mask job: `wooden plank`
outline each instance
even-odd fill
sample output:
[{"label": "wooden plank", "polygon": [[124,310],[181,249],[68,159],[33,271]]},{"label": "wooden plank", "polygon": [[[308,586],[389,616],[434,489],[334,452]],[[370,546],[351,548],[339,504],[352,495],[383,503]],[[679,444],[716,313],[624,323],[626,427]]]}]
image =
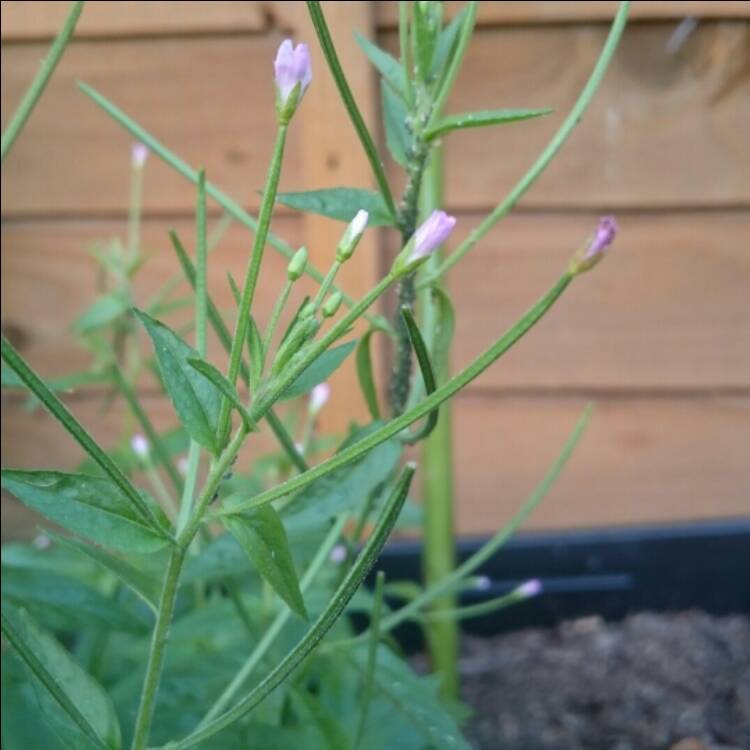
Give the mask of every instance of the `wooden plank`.
[{"label": "wooden plank", "polygon": [[[210,179],[241,203],[257,207],[273,145],[275,121],[272,63],[280,37],[273,35],[266,37],[155,39],[120,41],[76,41],[70,46],[36,111],[3,166],[2,215],[98,215],[127,211],[131,137],[75,87],[78,79],[93,86],[194,167],[205,166]],[[147,165],[145,204],[150,213],[193,212],[194,187],[155,157]],[[35,43],[2,47],[2,122],[6,123],[35,71],[47,45]],[[282,189],[300,189],[298,137],[304,122],[293,125],[282,175]]]},{"label": "wooden plank", "polygon": [[[297,116],[305,118],[301,141],[303,182],[308,187],[318,189],[344,185],[371,189],[374,185],[369,164],[342,102],[319,45],[311,44],[312,64],[317,75]],[[326,6],[327,20],[331,34],[336,41],[337,53],[353,90],[357,92],[357,102],[363,117],[371,129],[376,120],[376,96],[375,81],[366,65],[361,64],[361,52],[351,32],[354,28],[369,36],[372,17],[370,3],[333,3]],[[333,393],[346,394],[344,398],[335,398],[321,416],[321,424],[325,430],[344,431],[352,419],[366,420],[367,410],[363,399],[360,395],[355,367],[343,367],[330,380]],[[379,266],[376,229],[365,232],[353,258],[339,270],[338,281],[356,298],[362,297],[376,282]],[[303,231],[311,262],[326,272],[334,261],[336,247],[346,226],[342,223],[309,214],[303,217]],[[316,34],[303,7],[298,17],[298,38],[314,39]],[[366,328],[360,322],[354,334],[359,336]],[[375,338],[374,346],[379,345],[379,337]]]},{"label": "wooden plank", "polygon": [[[521,203],[532,208],[662,208],[680,206],[750,206],[750,143],[744,134],[750,130],[750,43],[750,25],[746,22],[707,22],[699,25],[676,55],[668,53],[666,45],[675,27],[665,24],[635,24],[630,27],[586,116],[555,160]],[[464,112],[487,108],[552,106],[556,113],[530,122],[454,133],[446,137],[447,204],[456,209],[471,209],[495,206],[529,168],[563,120],[586,81],[603,45],[607,28],[594,25],[479,29],[472,42],[446,111]],[[389,32],[380,39],[391,52],[398,46],[395,33]]]},{"label": "wooden plank", "polygon": [[[90,360],[88,352],[75,344],[70,332],[71,323],[92,303],[95,294],[97,265],[89,253],[94,243],[125,236],[124,221],[16,223],[5,223],[2,230],[2,310],[3,330],[42,374],[50,377],[85,368]],[[150,220],[144,223],[142,244],[150,258],[136,278],[135,304],[146,305],[160,286],[180,270],[167,234],[170,228],[176,229],[190,252],[194,251],[194,228],[191,220]],[[229,270],[241,284],[253,234],[234,223],[209,261],[209,289],[217,304],[228,312],[235,309],[226,278]],[[259,323],[264,324],[285,278],[286,260],[270,247],[266,255],[256,298]],[[273,222],[274,229],[295,245],[300,242],[300,225],[297,219],[286,217]],[[211,334],[209,338],[209,354],[218,364],[225,361],[225,354]],[[177,327],[189,320],[190,310],[169,315],[166,322]],[[190,292],[184,283],[172,296],[176,299]],[[311,287],[300,281],[299,295]]]},{"label": "wooden plank", "polygon": [[[267,30],[270,22],[268,3],[245,1],[236,2],[214,1],[209,4],[198,0],[141,1],[123,2],[108,0],[88,3],[76,30],[76,37],[213,33],[231,31],[255,32]],[[71,3],[48,0],[29,2],[25,0],[10,0],[2,2],[2,40],[21,40],[53,37],[64,21]]]},{"label": "wooden plank", "polygon": [[[500,2],[485,2],[480,4],[477,21],[479,25],[506,24],[532,24],[570,22],[605,21],[613,18],[619,3],[614,0],[583,0],[575,1],[544,0],[533,2],[521,0],[504,0]],[[700,18],[747,18],[750,14],[750,7],[745,0],[637,0],[631,4],[630,20],[658,20],[679,19],[690,16]],[[398,4],[392,0],[375,3],[378,25],[389,28],[396,27],[398,20]],[[446,16],[451,17],[466,3],[449,1],[444,4]]]},{"label": "wooden plank", "polygon": [[[750,307],[746,299],[750,281],[750,254],[745,240],[750,234],[750,212],[720,212],[701,214],[625,214],[619,218],[620,232],[608,258],[592,271],[576,280],[549,315],[522,341],[475,382],[480,389],[528,388],[563,389],[589,388],[659,390],[750,387]],[[588,214],[556,215],[516,214],[504,220],[452,270],[450,285],[457,313],[454,370],[468,362],[511,325],[558,278],[568,260],[596,226],[597,216]],[[454,247],[479,221],[481,216],[460,214]],[[390,236],[390,255],[397,250],[396,238]]]},{"label": "wooden plank", "polygon": [[[747,489],[750,476],[747,436],[750,432],[750,399],[712,398],[693,399],[601,398],[597,402],[590,426],[557,484],[528,523],[527,528],[570,528],[696,520],[740,516],[747,517],[750,511]],[[461,533],[485,535],[507,522],[542,478],[568,436],[583,408],[584,399],[529,399],[509,398],[497,399],[465,395],[458,398],[454,410],[457,479],[458,527]]]}]

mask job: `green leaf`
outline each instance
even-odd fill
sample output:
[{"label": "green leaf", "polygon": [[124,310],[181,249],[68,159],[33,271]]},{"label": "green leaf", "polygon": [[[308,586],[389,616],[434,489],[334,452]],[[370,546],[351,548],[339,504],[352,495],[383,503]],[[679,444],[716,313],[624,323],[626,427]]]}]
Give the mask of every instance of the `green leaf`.
[{"label": "green leaf", "polygon": [[356,346],[358,341],[354,340],[328,350],[314,360],[282,394],[279,400],[288,400],[307,393],[324,381],[341,366],[346,358]]},{"label": "green leaf", "polygon": [[362,50],[374,66],[381,74],[386,82],[402,97],[405,90],[405,81],[403,68],[399,62],[391,55],[377,46],[359,33],[355,32],[355,39]]},{"label": "green leaf", "polygon": [[128,311],[130,304],[126,296],[119,292],[113,292],[96,300],[74,323],[74,330],[81,335],[104,326],[110,323]]},{"label": "green leaf", "polygon": [[368,226],[395,226],[395,220],[389,212],[381,195],[373,191],[358,188],[337,187],[332,188],[298,192],[278,193],[277,202],[294,209],[325,216],[345,222],[350,222],[361,208],[369,212]]},{"label": "green leaf", "polygon": [[387,146],[394,160],[403,167],[407,167],[408,155],[412,139],[407,126],[407,110],[403,100],[396,96],[390,87],[383,82],[381,88],[382,98],[383,120]]},{"label": "green leaf", "polygon": [[2,616],[2,631],[7,641],[27,668],[33,678],[41,709],[52,721],[71,747],[86,749],[91,748],[108,748],[116,750],[122,746],[119,724],[111,700],[100,685],[77,664],[66,650],[50,635],[37,626],[25,611],[4,606]]},{"label": "green leaf", "polygon": [[441,32],[435,50],[432,67],[432,75],[436,76],[440,74],[453,53],[456,42],[464,20],[467,8],[463,7],[454,17],[448,25]]},{"label": "green leaf", "polygon": [[450,352],[455,330],[455,312],[450,298],[444,290],[438,287],[434,287],[430,290],[432,296],[436,299],[437,307],[437,322],[432,347],[432,360],[436,372],[441,376],[448,372],[449,358]]},{"label": "green leaf", "polygon": [[[104,546],[128,552],[145,553],[153,552],[167,545],[167,540],[161,536],[136,513],[128,499],[120,489],[106,478],[86,475],[49,471],[2,470],[2,487],[23,503],[64,528]],[[154,503],[142,498],[161,522],[167,523],[163,513]]]},{"label": "green leaf", "polygon": [[99,548],[72,538],[62,536],[47,530],[47,535],[60,544],[78,552],[92,560],[118,578],[144,601],[152,610],[156,611],[161,587],[160,581],[145,571],[139,569],[122,559],[114,556]]},{"label": "green leaf", "polygon": [[121,490],[142,516],[149,521],[160,535],[169,538],[166,531],[154,515],[152,510],[120,469],[100,447],[40,377],[36,374],[3,335],[2,340],[2,358],[9,367],[48,410]]},{"label": "green leaf", "polygon": [[[422,376],[427,396],[431,395],[437,387],[433,369],[429,357],[428,351],[415,320],[408,306],[402,306],[401,313],[405,323],[408,334],[415,352]],[[405,442],[412,444],[424,439],[433,431],[438,419],[439,409],[437,408],[430,412],[424,425],[421,429],[405,438]]]},{"label": "green leaf", "polygon": [[250,358],[249,386],[253,391],[260,381],[265,361],[265,353],[261,334],[254,317],[250,315],[247,335]]},{"label": "green leaf", "polygon": [[414,53],[416,64],[416,69],[421,79],[428,83],[431,76],[432,64],[442,25],[442,3],[430,2],[426,3],[417,3],[413,5]]},{"label": "green leaf", "polygon": [[452,131],[470,128],[484,127],[491,125],[522,121],[546,115],[554,111],[548,107],[541,109],[510,109],[488,110],[448,116],[444,117],[432,128],[425,132],[424,137],[428,141]]},{"label": "green leaf", "polygon": [[225,525],[242,546],[259,572],[293,611],[306,620],[307,615],[284,526],[275,510],[270,505],[264,508],[225,520]]},{"label": "green leaf", "polygon": [[378,420],[381,418],[372,362],[370,342],[373,335],[377,329],[369,329],[360,340],[356,352],[356,361],[358,377],[361,389],[371,415],[374,420]]},{"label": "green leaf", "polygon": [[[402,454],[402,446],[398,440],[389,440],[367,453],[360,459],[312,483],[293,498],[283,511],[285,522],[290,533],[307,533],[347,510],[357,509],[366,499],[373,492],[389,478],[397,466]],[[382,423],[374,422],[343,444],[339,450],[344,450],[377,429]]]},{"label": "green leaf", "polygon": [[168,327],[139,310],[134,310],[151,337],[162,377],[168,392],[178,414],[187,431],[194,440],[214,454],[219,450],[216,438],[217,425],[221,400],[221,394],[214,385],[188,363],[188,359],[200,359],[199,354]]},{"label": "green leaf", "polygon": [[253,422],[248,411],[242,402],[238,394],[236,389],[216,367],[202,359],[190,358],[186,362],[211,382],[230,402],[238,412],[244,423],[248,431],[257,431],[257,427]]},{"label": "green leaf", "polygon": [[143,635],[148,627],[146,620],[119,603],[102,595],[99,591],[80,581],[52,572],[2,565],[2,595],[29,610],[39,620],[53,629],[68,631],[72,629],[87,628],[94,624],[108,629]]}]

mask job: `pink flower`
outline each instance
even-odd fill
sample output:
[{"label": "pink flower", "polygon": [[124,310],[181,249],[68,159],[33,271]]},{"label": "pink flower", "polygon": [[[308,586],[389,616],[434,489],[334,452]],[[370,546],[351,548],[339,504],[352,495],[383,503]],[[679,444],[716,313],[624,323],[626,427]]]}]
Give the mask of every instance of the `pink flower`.
[{"label": "pink flower", "polygon": [[133,167],[137,169],[142,169],[147,159],[150,152],[146,145],[140,142],[137,142],[133,144],[131,151],[131,162]]},{"label": "pink flower", "polygon": [[145,436],[141,434],[135,434],[131,440],[131,448],[134,454],[139,458],[144,460],[148,458],[150,451],[150,446],[149,442]]},{"label": "pink flower", "polygon": [[312,79],[312,75],[309,50],[306,44],[300,43],[295,47],[290,39],[285,39],[279,47],[274,63],[275,79],[279,104],[283,109],[296,85],[300,85],[298,101],[302,98]]},{"label": "pink flower", "polygon": [[613,216],[605,216],[600,219],[596,232],[587,249],[583,257],[584,262],[588,261],[604,253],[614,240],[618,229],[616,221]]},{"label": "pink flower", "polygon": [[534,597],[540,594],[543,590],[543,586],[540,580],[536,579],[532,579],[522,584],[515,589],[514,593],[521,598],[526,599]]},{"label": "pink flower", "polygon": [[325,382],[317,385],[312,389],[310,398],[309,409],[313,414],[317,414],[329,400],[331,392],[330,386]]},{"label": "pink flower", "polygon": [[426,257],[446,241],[455,227],[456,218],[443,211],[435,210],[417,230],[414,236],[414,244],[413,249],[408,259],[409,263]]}]

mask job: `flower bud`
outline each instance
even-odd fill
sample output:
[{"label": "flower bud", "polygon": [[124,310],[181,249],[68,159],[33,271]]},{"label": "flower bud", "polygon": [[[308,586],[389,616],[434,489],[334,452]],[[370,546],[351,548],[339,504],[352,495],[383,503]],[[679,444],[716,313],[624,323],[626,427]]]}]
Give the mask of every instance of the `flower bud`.
[{"label": "flower bud", "polygon": [[316,307],[315,303],[311,300],[310,300],[304,304],[300,310],[298,316],[299,320],[309,317],[316,312]]},{"label": "flower bud", "polygon": [[611,216],[605,216],[600,219],[597,229],[589,244],[574,255],[569,265],[569,272],[576,275],[592,268],[601,260],[607,250],[614,240],[618,229],[615,218]]},{"label": "flower bud", "polygon": [[351,257],[365,230],[370,216],[366,210],[359,210],[347,227],[337,247],[336,255],[336,259],[339,263],[343,263]]},{"label": "flower bud", "polygon": [[324,318],[334,317],[340,306],[342,301],[342,294],[339,292],[335,292],[329,296],[322,307],[322,314]]},{"label": "flower bud", "polygon": [[412,272],[420,264],[450,236],[456,224],[456,218],[443,211],[435,210],[423,223],[414,234],[395,261],[392,272],[399,276]]},{"label": "flower bud", "polygon": [[135,434],[131,440],[131,449],[137,457],[143,460],[147,460],[150,453],[150,445],[146,437],[141,434]]},{"label": "flower bud", "polygon": [[317,414],[329,400],[331,392],[330,386],[327,383],[323,382],[314,387],[311,392],[309,406],[309,411],[313,414]]},{"label": "flower bud", "polygon": [[137,142],[133,144],[131,151],[131,164],[136,169],[142,169],[146,163],[149,153],[149,149],[142,142]]},{"label": "flower bud", "polygon": [[289,122],[311,81],[312,76],[309,49],[306,44],[299,44],[295,47],[290,39],[285,39],[279,47],[274,63],[276,92],[277,90],[276,106],[279,119],[284,124]]},{"label": "flower bud", "polygon": [[287,268],[287,275],[289,280],[293,282],[299,279],[304,273],[306,268],[308,257],[308,253],[306,247],[301,247],[293,256]]},{"label": "flower bud", "polygon": [[516,588],[513,593],[523,599],[533,598],[541,593],[543,589],[543,586],[540,580],[536,579],[527,581]]},{"label": "flower bud", "polygon": [[333,547],[330,554],[330,561],[335,564],[341,564],[346,560],[347,556],[347,550],[345,546],[340,544]]}]

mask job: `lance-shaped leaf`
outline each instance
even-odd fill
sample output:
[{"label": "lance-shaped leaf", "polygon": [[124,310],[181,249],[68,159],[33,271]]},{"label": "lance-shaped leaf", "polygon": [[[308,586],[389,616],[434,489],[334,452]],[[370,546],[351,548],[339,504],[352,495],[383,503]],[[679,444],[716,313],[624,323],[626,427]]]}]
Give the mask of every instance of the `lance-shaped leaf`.
[{"label": "lance-shaped leaf", "polygon": [[395,226],[395,220],[389,211],[381,195],[373,191],[358,188],[339,187],[299,192],[278,193],[277,202],[294,209],[321,215],[349,223],[353,219],[359,210],[366,210],[369,215],[368,226]]},{"label": "lance-shaped leaf", "polygon": [[434,127],[425,132],[424,137],[428,141],[452,131],[521,121],[546,115],[554,111],[548,107],[540,109],[509,109],[489,110],[446,116],[436,123]]},{"label": "lance-shaped leaf", "polygon": [[231,534],[235,537],[246,552],[259,572],[293,611],[306,620],[307,614],[283,523],[274,509],[270,505],[257,511],[253,511],[226,520],[226,525]]},{"label": "lance-shaped leaf", "polygon": [[311,363],[283,393],[279,399],[287,400],[307,393],[324,381],[341,366],[346,358],[356,346],[357,342],[353,340],[337,347],[327,350]]},{"label": "lance-shaped leaf", "polygon": [[153,512],[132,484],[110,457],[106,454],[41,378],[35,373],[7,340],[2,336],[2,358],[5,363],[46,408],[122,491],[141,516],[152,524],[156,532],[168,539],[167,533],[159,523]]},{"label": "lance-shaped leaf", "polygon": [[432,360],[436,372],[443,375],[447,372],[449,361],[449,355],[455,330],[455,313],[451,300],[445,291],[438,287],[432,287],[431,293],[436,302],[437,310],[437,322],[434,337],[431,343]]},{"label": "lance-shaped leaf", "polygon": [[163,381],[178,414],[187,431],[194,440],[215,454],[219,448],[216,439],[216,432],[221,399],[221,395],[216,386],[189,364],[188,359],[200,359],[199,354],[168,327],[141,311],[135,310],[136,314],[143,324],[152,340]]},{"label": "lance-shaped leaf", "polygon": [[98,298],[74,323],[74,330],[80,334],[91,332],[110,323],[123,314],[129,309],[130,304],[126,296],[118,291]]},{"label": "lance-shaped leaf", "polygon": [[188,358],[188,364],[209,380],[230,402],[233,407],[237,410],[248,431],[257,431],[257,428],[245,406],[242,402],[235,388],[217,368],[204,360],[195,358]]},{"label": "lance-shaped leaf", "polygon": [[[401,311],[411,342],[415,352],[422,376],[427,396],[435,391],[437,387],[433,370],[429,357],[428,351],[412,313],[407,306],[402,306]],[[421,429],[406,438],[404,442],[415,443],[427,437],[432,431],[437,423],[439,411],[437,407],[429,413],[425,423]]]},{"label": "lance-shaped leaf", "polygon": [[2,632],[9,644],[32,675],[42,711],[53,723],[70,746],[87,750],[91,748],[106,748],[116,750],[122,746],[119,724],[111,700],[100,685],[77,664],[66,650],[50,635],[37,626],[25,611],[4,605],[2,615]]},{"label": "lance-shaped leaf", "polygon": [[365,37],[359,33],[355,33],[355,38],[358,44],[370,61],[396,93],[402,97],[405,90],[405,84],[404,71],[402,66],[393,56],[370,41]]},{"label": "lance-shaped leaf", "polygon": [[452,56],[457,39],[465,18],[467,7],[465,6],[457,13],[451,21],[441,32],[436,47],[432,65],[432,74],[437,75],[441,73],[446,63]]},{"label": "lance-shaped leaf", "polygon": [[46,534],[59,544],[73,550],[90,559],[103,568],[116,576],[145,602],[152,610],[156,611],[161,586],[159,580],[148,572],[135,567],[125,560],[115,556],[98,547],[83,542],[73,538],[65,537],[47,530]]},{"label": "lance-shaped leaf", "polygon": [[363,335],[357,347],[356,356],[357,373],[361,389],[370,413],[374,420],[378,420],[381,418],[373,368],[370,343],[373,335],[378,329],[370,329]]},{"label": "lance-shaped leaf", "polygon": [[[2,470],[2,487],[23,503],[64,528],[104,546],[123,551],[143,554],[153,552],[167,545],[167,539],[160,535],[135,510],[127,497],[118,486],[103,477],[47,471]],[[156,518],[166,526],[167,521],[161,509],[144,495],[141,499],[147,504]]]},{"label": "lance-shaped leaf", "polygon": [[411,144],[411,136],[407,127],[407,110],[405,104],[384,81],[381,87],[383,120],[387,146],[394,160],[404,168],[407,164],[408,154]]}]

